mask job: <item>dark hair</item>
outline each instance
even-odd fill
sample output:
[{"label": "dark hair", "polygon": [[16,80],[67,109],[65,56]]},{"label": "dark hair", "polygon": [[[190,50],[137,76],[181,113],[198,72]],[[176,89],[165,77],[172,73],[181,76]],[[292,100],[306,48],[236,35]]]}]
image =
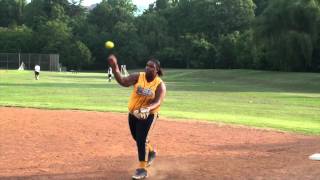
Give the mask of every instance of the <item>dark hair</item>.
[{"label": "dark hair", "polygon": [[163,76],[163,72],[161,68],[160,61],[158,59],[154,58],[150,58],[149,62],[150,61],[151,61],[155,63],[157,68],[157,72],[158,76]]}]

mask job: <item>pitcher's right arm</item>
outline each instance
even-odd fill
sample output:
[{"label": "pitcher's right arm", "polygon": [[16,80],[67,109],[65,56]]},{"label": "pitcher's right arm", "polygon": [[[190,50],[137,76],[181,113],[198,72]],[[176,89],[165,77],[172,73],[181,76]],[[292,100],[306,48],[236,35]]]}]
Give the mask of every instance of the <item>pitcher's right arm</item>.
[{"label": "pitcher's right arm", "polygon": [[128,87],[133,85],[137,83],[139,78],[139,73],[133,73],[126,77],[121,76],[121,74],[118,66],[117,59],[115,55],[111,54],[108,58],[108,62],[112,69],[114,76],[116,80],[121,86]]}]

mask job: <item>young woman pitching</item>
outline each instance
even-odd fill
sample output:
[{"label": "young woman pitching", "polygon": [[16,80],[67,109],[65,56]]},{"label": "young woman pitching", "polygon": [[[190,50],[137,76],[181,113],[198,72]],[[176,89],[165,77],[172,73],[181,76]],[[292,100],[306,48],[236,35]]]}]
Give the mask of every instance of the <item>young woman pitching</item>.
[{"label": "young woman pitching", "polygon": [[133,73],[126,77],[121,76],[117,61],[116,55],[109,55],[108,60],[109,64],[112,68],[113,73],[116,80],[120,85],[126,87],[133,86],[133,90],[130,97],[128,106],[129,112],[128,117],[129,125],[132,136],[135,141],[137,145],[139,162],[139,166],[132,177],[134,179],[143,179],[148,177],[147,167],[151,165],[156,156],[156,152],[150,144],[148,137],[153,126],[155,122],[158,117],[158,113],[162,102],[165,96],[166,92],[166,87],[164,83],[160,78],[163,74],[160,66],[160,62],[156,59],[152,59],[148,60],[145,68],[145,72]]}]

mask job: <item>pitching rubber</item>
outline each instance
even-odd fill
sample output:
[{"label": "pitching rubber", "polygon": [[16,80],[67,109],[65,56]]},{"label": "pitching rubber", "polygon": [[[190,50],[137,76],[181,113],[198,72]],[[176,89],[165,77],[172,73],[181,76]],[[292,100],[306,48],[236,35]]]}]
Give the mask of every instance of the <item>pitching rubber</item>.
[{"label": "pitching rubber", "polygon": [[320,153],[316,153],[309,156],[310,161],[311,160],[315,160],[319,161],[320,159]]}]

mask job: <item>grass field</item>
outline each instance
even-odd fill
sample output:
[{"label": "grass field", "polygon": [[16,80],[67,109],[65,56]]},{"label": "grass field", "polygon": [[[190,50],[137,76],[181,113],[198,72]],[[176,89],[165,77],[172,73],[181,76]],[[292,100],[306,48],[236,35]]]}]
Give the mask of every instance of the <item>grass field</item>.
[{"label": "grass field", "polygon": [[[311,134],[320,135],[320,74],[312,73],[291,73],[244,70],[166,70],[163,78],[167,85],[167,95],[161,110],[161,116],[172,118],[194,119],[237,124]],[[54,109],[76,109],[102,111],[127,112],[127,101],[132,89],[121,87],[114,82],[108,84],[105,73],[80,73],[76,74],[51,72],[41,72],[39,81],[34,80],[33,71],[0,70],[0,106],[9,106],[30,107]]]}]

